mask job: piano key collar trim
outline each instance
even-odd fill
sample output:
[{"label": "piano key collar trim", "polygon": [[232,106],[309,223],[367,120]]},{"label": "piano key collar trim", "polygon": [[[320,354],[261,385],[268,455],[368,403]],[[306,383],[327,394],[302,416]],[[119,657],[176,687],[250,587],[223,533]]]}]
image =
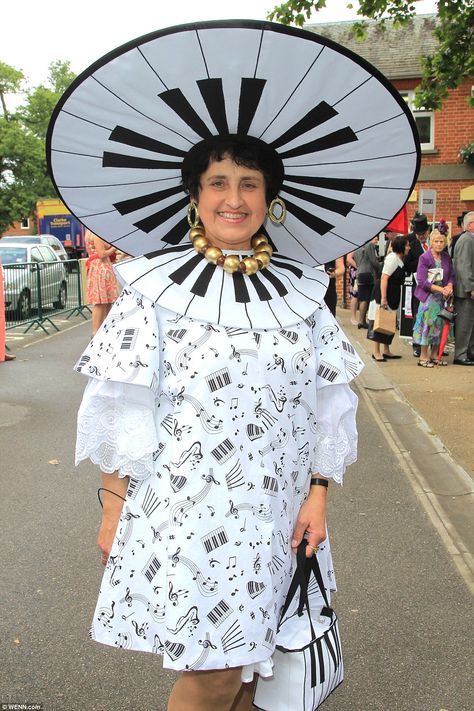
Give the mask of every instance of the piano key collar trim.
[{"label": "piano key collar trim", "polygon": [[[271,264],[265,269],[254,274],[228,273],[208,261],[189,246],[179,246],[157,252],[151,256],[144,256],[122,262],[115,268],[120,281],[131,286],[163,308],[197,320],[218,325],[251,329],[269,329],[287,327],[303,321],[323,305],[328,279],[326,274],[280,254],[274,254]],[[239,254],[242,260],[247,254]]]}]

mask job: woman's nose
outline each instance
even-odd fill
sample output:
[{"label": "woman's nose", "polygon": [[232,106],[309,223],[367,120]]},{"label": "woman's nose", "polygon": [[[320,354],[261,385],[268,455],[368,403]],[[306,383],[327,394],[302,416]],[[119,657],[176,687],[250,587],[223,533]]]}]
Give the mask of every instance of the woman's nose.
[{"label": "woman's nose", "polygon": [[243,201],[240,189],[238,186],[230,186],[227,192],[226,199],[227,204],[231,207],[235,209],[241,205]]}]

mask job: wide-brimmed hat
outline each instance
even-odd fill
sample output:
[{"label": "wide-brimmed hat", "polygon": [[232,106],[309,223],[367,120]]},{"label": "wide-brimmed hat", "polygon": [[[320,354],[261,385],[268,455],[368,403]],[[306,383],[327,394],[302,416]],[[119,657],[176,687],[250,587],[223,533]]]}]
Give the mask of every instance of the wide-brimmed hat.
[{"label": "wide-brimmed hat", "polygon": [[428,220],[426,215],[418,213],[417,212],[411,221],[413,228],[415,232],[420,234],[426,232],[429,228]]},{"label": "wide-brimmed hat", "polygon": [[420,155],[414,118],[399,94],[377,70],[360,57],[329,40],[311,32],[262,21],[237,20],[194,23],[160,30],[127,43],[99,60],[76,79],[57,105],[48,130],[47,151],[51,175],[62,200],[84,225],[121,250],[136,256],[188,242],[186,213],[189,200],[181,185],[181,165],[188,151],[199,142],[214,135],[239,134],[261,139],[273,148],[283,163],[284,179],[279,193],[287,205],[287,216],[282,226],[266,221],[264,228],[276,250],[315,266],[353,250],[383,230],[408,199],[418,174]]}]

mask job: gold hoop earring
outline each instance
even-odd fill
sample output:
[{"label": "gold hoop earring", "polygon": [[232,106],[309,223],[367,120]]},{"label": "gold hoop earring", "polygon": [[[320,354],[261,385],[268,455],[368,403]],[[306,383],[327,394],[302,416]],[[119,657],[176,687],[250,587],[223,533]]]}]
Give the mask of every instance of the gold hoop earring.
[{"label": "gold hoop earring", "polygon": [[[187,209],[187,218],[189,226],[192,228],[198,227],[200,224],[200,220],[197,203],[192,199]],[[194,218],[192,214],[194,210]]]},{"label": "gold hoop earring", "polygon": [[[284,202],[280,197],[275,197],[271,202],[268,208],[267,213],[269,218],[273,224],[282,224],[286,217],[286,206]],[[280,207],[281,213],[277,216],[274,212],[275,205]]]}]

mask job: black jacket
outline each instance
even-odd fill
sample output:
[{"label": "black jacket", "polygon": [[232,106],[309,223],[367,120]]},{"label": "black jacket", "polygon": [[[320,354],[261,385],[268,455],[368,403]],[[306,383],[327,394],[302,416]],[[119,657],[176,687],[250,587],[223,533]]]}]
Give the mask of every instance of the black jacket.
[{"label": "black jacket", "polygon": [[424,252],[423,248],[420,242],[417,238],[415,232],[408,233],[408,239],[410,246],[410,251],[406,256],[404,260],[405,270],[407,274],[415,274],[417,270],[418,262],[419,258]]}]

